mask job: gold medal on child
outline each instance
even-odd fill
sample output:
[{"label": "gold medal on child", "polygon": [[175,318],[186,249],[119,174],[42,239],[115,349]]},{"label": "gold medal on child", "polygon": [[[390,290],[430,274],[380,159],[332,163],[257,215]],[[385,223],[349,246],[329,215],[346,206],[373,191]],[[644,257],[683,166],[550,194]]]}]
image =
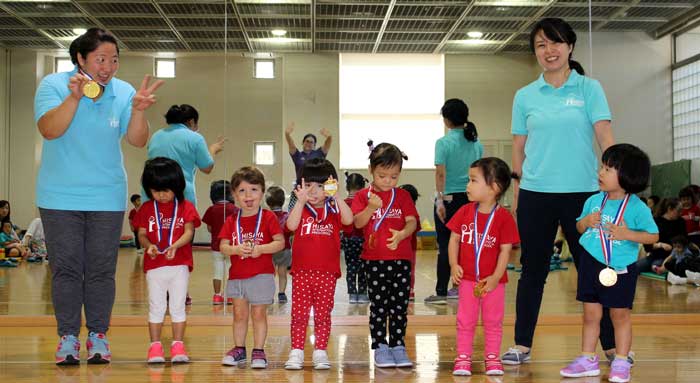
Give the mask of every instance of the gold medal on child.
[{"label": "gold medal on child", "polygon": [[606,287],[609,287],[615,285],[617,281],[617,273],[612,269],[607,267],[600,271],[599,276],[599,280],[602,285]]},{"label": "gold medal on child", "polygon": [[376,238],[374,233],[371,233],[368,240],[368,248],[371,249],[375,249],[376,247]]},{"label": "gold medal on child", "polygon": [[101,89],[100,85],[96,82],[92,80],[89,80],[83,87],[83,94],[87,97],[91,99],[94,99],[99,96]]},{"label": "gold medal on child", "polygon": [[481,280],[474,286],[473,293],[474,297],[480,298],[481,297],[486,294],[485,293],[485,288],[486,280]]},{"label": "gold medal on child", "polygon": [[329,179],[324,182],[323,186],[325,193],[332,197],[333,196],[335,195],[338,189],[338,184],[336,180],[332,179]]}]

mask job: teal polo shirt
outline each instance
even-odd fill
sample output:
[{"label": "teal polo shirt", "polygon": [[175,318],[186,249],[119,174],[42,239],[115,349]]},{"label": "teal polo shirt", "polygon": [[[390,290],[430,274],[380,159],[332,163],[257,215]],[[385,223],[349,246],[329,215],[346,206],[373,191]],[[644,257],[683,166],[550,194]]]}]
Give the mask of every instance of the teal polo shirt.
[{"label": "teal polo shirt", "polygon": [[464,193],[469,180],[468,173],[471,164],[483,156],[483,146],[479,141],[471,142],[465,138],[463,129],[449,129],[446,135],[436,141],[435,148],[435,165],[444,165],[446,173],[444,194],[459,193]]},{"label": "teal polo shirt", "polygon": [[[186,182],[186,186],[184,194],[185,198],[196,206],[196,201],[195,178],[196,170],[200,168],[208,168],[214,164],[214,160],[210,153],[204,137],[200,134],[191,130],[185,124],[170,124],[170,125],[154,133],[148,145],[148,158],[163,157],[169,158],[177,162],[182,167]],[[147,199],[145,192],[143,195],[144,201]]]},{"label": "teal polo shirt", "polygon": [[[120,143],[127,130],[131,115],[131,102],[136,90],[129,84],[114,77],[107,85],[102,96],[96,101],[82,96],[74,116],[68,128],[62,136],[52,140],[43,139],[42,157],[37,178],[36,195],[37,206],[45,209],[88,211],[125,211],[127,204],[127,180]],[[34,117],[36,122],[49,111],[59,106],[70,94],[68,87],[69,79],[76,73],[77,68],[70,72],[54,73],[43,78],[36,92],[34,104]]]},{"label": "teal polo shirt", "polygon": [[572,71],[566,83],[559,88],[555,88],[546,82],[542,75],[535,81],[517,91],[513,103],[511,134],[527,136],[520,188],[531,191],[559,193],[572,192],[590,192],[598,190],[597,173],[598,163],[593,146],[595,135],[593,125],[600,120],[611,120],[611,114],[603,89],[598,81],[578,74],[576,71]]}]

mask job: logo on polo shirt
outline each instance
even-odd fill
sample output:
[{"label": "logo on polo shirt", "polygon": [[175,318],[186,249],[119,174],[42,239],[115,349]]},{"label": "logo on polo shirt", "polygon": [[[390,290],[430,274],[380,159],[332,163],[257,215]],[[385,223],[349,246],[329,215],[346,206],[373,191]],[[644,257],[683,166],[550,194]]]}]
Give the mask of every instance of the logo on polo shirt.
[{"label": "logo on polo shirt", "polygon": [[572,93],[570,94],[569,94],[565,100],[564,104],[567,106],[583,107],[585,104],[584,100],[580,99],[576,94]]},{"label": "logo on polo shirt", "polygon": [[109,119],[109,123],[111,128],[119,128],[120,124],[120,123],[119,119],[113,117]]}]

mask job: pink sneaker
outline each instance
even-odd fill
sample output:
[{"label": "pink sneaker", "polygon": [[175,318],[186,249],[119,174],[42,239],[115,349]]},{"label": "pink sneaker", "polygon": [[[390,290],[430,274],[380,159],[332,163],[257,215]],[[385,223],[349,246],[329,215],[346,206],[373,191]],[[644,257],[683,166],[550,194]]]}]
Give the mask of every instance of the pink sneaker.
[{"label": "pink sneaker", "polygon": [[564,377],[574,378],[598,376],[600,374],[599,365],[599,358],[597,355],[592,358],[584,356],[579,356],[573,361],[565,368],[560,370],[560,375]]},{"label": "pink sneaker", "polygon": [[222,295],[218,294],[214,294],[212,300],[212,304],[215,305],[223,305],[224,303],[224,299]]},{"label": "pink sneaker", "polygon": [[182,341],[174,341],[171,346],[170,352],[171,356],[171,363],[189,363],[189,358],[186,352],[184,344]]},{"label": "pink sneaker", "polygon": [[608,380],[611,382],[621,383],[625,383],[630,381],[630,373],[631,365],[628,360],[615,358],[611,365],[611,370],[609,374]]},{"label": "pink sneaker", "polygon": [[497,375],[504,375],[504,371],[502,363],[498,355],[491,353],[485,356],[485,369],[486,375],[492,376]]},{"label": "pink sneaker", "polygon": [[454,359],[453,375],[460,376],[472,376],[471,370],[471,366],[472,362],[470,356],[461,354]]},{"label": "pink sneaker", "polygon": [[233,305],[233,298],[227,298],[227,305]]},{"label": "pink sneaker", "polygon": [[152,342],[148,350],[147,363],[151,364],[160,363],[164,363],[165,361],[163,348],[161,342]]}]

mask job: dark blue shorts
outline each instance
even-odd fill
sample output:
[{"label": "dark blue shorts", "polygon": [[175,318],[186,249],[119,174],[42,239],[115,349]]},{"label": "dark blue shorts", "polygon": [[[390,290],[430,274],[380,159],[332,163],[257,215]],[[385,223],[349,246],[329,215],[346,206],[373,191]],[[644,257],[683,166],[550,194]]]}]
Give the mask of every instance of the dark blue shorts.
[{"label": "dark blue shorts", "polygon": [[627,273],[617,275],[617,282],[613,286],[607,287],[603,286],[599,280],[599,274],[606,266],[598,261],[591,255],[587,251],[583,250],[578,269],[578,286],[576,300],[587,303],[598,303],[607,308],[627,308],[632,309],[636,288],[636,284],[639,273],[636,262],[627,266]]}]

